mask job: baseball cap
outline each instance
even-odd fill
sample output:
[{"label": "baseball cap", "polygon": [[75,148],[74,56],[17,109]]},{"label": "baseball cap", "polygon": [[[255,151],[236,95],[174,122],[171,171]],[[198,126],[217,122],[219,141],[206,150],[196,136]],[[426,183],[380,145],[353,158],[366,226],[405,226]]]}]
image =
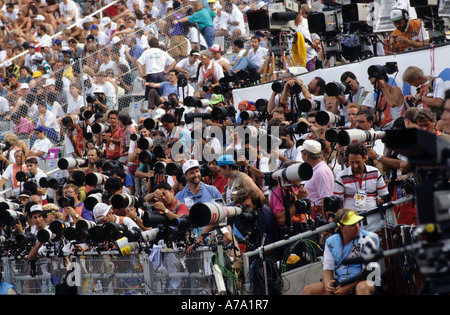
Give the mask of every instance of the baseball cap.
[{"label": "baseball cap", "polygon": [[43,210],[41,205],[39,204],[35,204],[37,205],[33,205],[30,209],[30,213],[33,214],[35,212],[42,212]]},{"label": "baseball cap", "polygon": [[52,41],[53,44],[62,45],[62,41],[59,39],[57,38]]},{"label": "baseball cap", "polygon": [[390,14],[390,21],[395,21],[403,19],[404,17],[403,11],[399,9],[394,9],[396,10],[392,10]]},{"label": "baseball cap", "polygon": [[264,5],[265,7],[266,3],[265,1],[259,1],[257,4],[257,9],[260,10]]},{"label": "baseball cap", "polygon": [[221,52],[221,48],[219,44],[214,44],[208,49],[214,52]]},{"label": "baseball cap", "polygon": [[189,170],[196,167],[200,167],[199,162],[196,160],[192,160],[192,159],[185,162],[182,167],[182,170],[184,174]]},{"label": "baseball cap", "polygon": [[31,60],[40,60],[44,59],[44,55],[43,57],[41,53],[35,53],[32,57],[31,55]]},{"label": "baseball cap", "polygon": [[22,191],[18,196],[19,197],[25,197],[29,198],[32,194],[30,191],[26,190]]},{"label": "baseball cap", "polygon": [[40,125],[38,127],[33,130],[44,132],[46,131],[46,128],[44,126]]},{"label": "baseball cap", "polygon": [[46,79],[44,86],[45,87],[52,86],[50,85],[55,85],[56,80],[55,82],[55,80],[50,78],[51,79]]},{"label": "baseball cap", "polygon": [[339,226],[342,225],[352,225],[364,219],[362,216],[358,215],[356,211],[352,210],[345,215],[344,219],[337,223]]},{"label": "baseball cap", "polygon": [[220,166],[232,165],[235,164],[234,157],[231,155],[221,155],[217,160],[217,165]]},{"label": "baseball cap", "polygon": [[200,52],[199,54],[198,50],[193,49],[192,51],[191,49],[190,55],[192,56],[197,55],[195,56],[200,56]]},{"label": "baseball cap", "polygon": [[103,94],[105,93],[103,87],[98,85],[95,87],[93,94],[94,92],[94,94],[98,93]]},{"label": "baseball cap", "polygon": [[104,26],[111,22],[111,19],[108,17],[104,17],[101,19],[101,23],[99,23],[103,26]]},{"label": "baseball cap", "polygon": [[93,24],[89,27],[89,30],[98,30],[98,25],[94,24]]},{"label": "baseball cap", "polygon": [[45,17],[41,15],[37,15],[35,18],[35,20],[41,21],[45,21]]},{"label": "baseball cap", "polygon": [[73,123],[73,121],[71,117],[69,116],[65,116],[62,120],[63,125],[66,126]]},{"label": "baseball cap", "polygon": [[216,104],[220,102],[225,102],[225,100],[223,96],[224,95],[218,94],[212,94],[210,99],[209,104]]},{"label": "baseball cap", "polygon": [[93,216],[97,222],[98,221],[99,221],[106,217],[106,216],[111,208],[111,206],[104,203],[97,203],[93,209]]},{"label": "baseball cap", "polygon": [[311,153],[316,154],[320,153],[322,149],[321,146],[321,144],[317,141],[307,139],[309,140],[305,140],[302,145],[297,148],[298,151],[300,152],[304,150],[305,150]]}]

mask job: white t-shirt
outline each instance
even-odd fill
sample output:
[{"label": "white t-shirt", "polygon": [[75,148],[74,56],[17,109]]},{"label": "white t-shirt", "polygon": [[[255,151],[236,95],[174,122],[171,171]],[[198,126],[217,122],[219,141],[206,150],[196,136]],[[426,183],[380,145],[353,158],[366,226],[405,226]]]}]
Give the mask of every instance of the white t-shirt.
[{"label": "white t-shirt", "polygon": [[84,106],[84,102],[82,96],[78,95],[78,98],[75,100],[72,95],[69,94],[68,99],[67,115],[68,114],[73,114],[77,113],[80,109],[80,108]]},{"label": "white t-shirt", "polygon": [[51,106],[51,111],[57,119],[58,118],[65,116],[66,114],[63,109],[59,102],[56,101],[55,100]]},{"label": "white t-shirt", "polygon": [[110,41],[110,39],[108,35],[102,31],[99,31],[97,35],[96,37],[95,35],[95,41],[101,46],[107,45]]},{"label": "white t-shirt", "polygon": [[200,63],[200,60],[198,60],[192,65],[190,65],[189,61],[189,57],[188,57],[181,60],[177,63],[176,67],[178,67],[185,70],[189,73],[189,78],[196,78],[197,76],[197,70]]},{"label": "white t-shirt", "polygon": [[59,133],[60,131],[60,127],[57,121],[55,114],[52,112],[47,110],[46,114],[44,115],[43,120],[45,127],[50,128],[51,128],[57,132]]},{"label": "white t-shirt", "polygon": [[0,99],[0,113],[5,113],[10,112],[9,102],[6,98],[1,96]]},{"label": "white t-shirt", "polygon": [[53,146],[51,142],[48,138],[43,138],[45,139],[36,139],[30,151],[36,153],[40,151],[46,152],[43,155],[39,156],[40,161],[41,160],[45,160],[45,158],[46,158],[50,148],[54,147]]},{"label": "white t-shirt", "polygon": [[111,60],[107,63],[102,63],[99,68],[99,71],[103,71],[104,73],[107,69],[111,69],[113,70],[115,75],[119,74],[118,73],[117,66],[115,62]]},{"label": "white t-shirt", "polygon": [[66,5],[63,1],[59,5],[59,7],[61,16],[66,17],[70,17],[75,19],[79,18],[79,10],[75,2],[71,0],[68,0]]},{"label": "white t-shirt", "polygon": [[151,48],[144,51],[138,59],[137,62],[145,67],[145,74],[153,74],[162,72],[170,65],[176,60],[162,50],[158,48]]},{"label": "white t-shirt", "polygon": [[250,49],[247,55],[249,59],[253,62],[259,67],[261,67],[264,63],[265,59],[263,58],[266,57],[268,50],[268,49],[263,47],[259,47],[255,53],[254,49]]}]

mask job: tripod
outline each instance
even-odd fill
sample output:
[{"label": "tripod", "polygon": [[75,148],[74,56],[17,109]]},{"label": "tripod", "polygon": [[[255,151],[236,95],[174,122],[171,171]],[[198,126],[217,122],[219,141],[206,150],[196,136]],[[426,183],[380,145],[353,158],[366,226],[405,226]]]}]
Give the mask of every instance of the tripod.
[{"label": "tripod", "polygon": [[261,76],[261,83],[264,83],[279,79],[282,75],[283,74],[287,72],[286,65],[285,67],[285,62],[286,58],[289,58],[289,56],[283,55],[284,56],[278,55],[276,55],[272,52],[269,58],[267,58],[263,66],[263,72]]}]

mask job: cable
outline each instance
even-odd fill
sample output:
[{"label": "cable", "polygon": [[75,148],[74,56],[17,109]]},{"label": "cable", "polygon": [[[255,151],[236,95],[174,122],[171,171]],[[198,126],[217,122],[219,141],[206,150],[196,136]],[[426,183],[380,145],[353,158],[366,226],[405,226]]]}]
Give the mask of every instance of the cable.
[{"label": "cable", "polygon": [[[268,295],[280,295],[284,284],[279,268],[276,266],[276,262],[270,257],[265,257],[267,277],[268,291]],[[253,263],[252,272],[253,290],[256,295],[265,293],[265,281],[266,281],[264,273],[264,261],[258,257]]]}]

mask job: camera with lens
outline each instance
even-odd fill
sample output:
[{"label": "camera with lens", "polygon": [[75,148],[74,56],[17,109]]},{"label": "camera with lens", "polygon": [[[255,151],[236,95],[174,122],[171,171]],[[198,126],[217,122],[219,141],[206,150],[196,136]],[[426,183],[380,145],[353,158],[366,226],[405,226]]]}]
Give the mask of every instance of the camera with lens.
[{"label": "camera with lens", "polygon": [[70,207],[74,208],[75,206],[75,202],[74,197],[68,196],[69,197],[64,196],[62,197],[60,197],[57,202],[58,202],[58,205],[62,208]]},{"label": "camera with lens", "polygon": [[169,98],[168,100],[163,102],[164,106],[167,108],[175,108],[179,105],[178,104],[173,98]]},{"label": "camera with lens", "polygon": [[213,82],[212,83],[212,78],[208,78],[208,79],[204,84],[202,88],[202,90],[206,93],[207,93],[211,90]]},{"label": "camera with lens", "polygon": [[178,87],[184,88],[185,87],[188,85],[188,81],[186,77],[186,76],[179,75],[178,78],[178,84],[177,82]]},{"label": "camera with lens", "polygon": [[387,78],[387,74],[392,74],[396,72],[398,72],[398,67],[397,62],[386,62],[385,66],[381,65],[373,65],[368,68],[368,72],[369,78],[374,78],[378,80]]},{"label": "camera with lens", "polygon": [[183,101],[184,106],[188,107],[192,107],[201,108],[209,104],[209,100],[207,99],[198,98],[194,96],[186,96]]},{"label": "camera with lens", "polygon": [[331,96],[338,96],[342,94],[349,94],[351,90],[351,88],[349,84],[342,83],[336,82],[331,82],[327,84],[326,83],[325,90],[326,95]]},{"label": "camera with lens", "polygon": [[29,180],[30,179],[34,178],[34,174],[29,173],[29,172],[20,171],[16,173],[15,177],[17,181],[21,182],[25,182]]},{"label": "camera with lens", "polygon": [[404,190],[404,194],[408,196],[413,195],[415,194],[415,190],[416,184],[413,178],[408,178],[410,179],[404,179],[398,182],[398,185]]},{"label": "camera with lens", "polygon": [[235,106],[226,106],[222,107],[219,107],[213,108],[211,112],[212,118],[212,119],[217,120],[223,120],[229,118],[227,117],[232,117],[234,118],[236,114],[236,109],[233,107]]},{"label": "camera with lens", "polygon": [[185,121],[186,124],[190,124],[194,122],[195,118],[207,119],[211,119],[212,117],[211,113],[206,113],[192,112],[190,113],[186,113],[184,117]]},{"label": "camera with lens", "polygon": [[111,200],[111,204],[115,209],[132,208],[141,208],[143,205],[143,198],[138,196],[131,195],[124,193],[120,193],[122,194],[116,194],[112,196]]},{"label": "camera with lens", "polygon": [[294,202],[295,210],[296,214],[307,214],[311,213],[311,200],[304,197],[298,199]]},{"label": "camera with lens", "polygon": [[330,195],[332,196],[324,197],[323,200],[323,210],[326,214],[327,212],[328,219],[333,218],[334,218],[335,214],[341,207],[341,200],[335,195]]}]

